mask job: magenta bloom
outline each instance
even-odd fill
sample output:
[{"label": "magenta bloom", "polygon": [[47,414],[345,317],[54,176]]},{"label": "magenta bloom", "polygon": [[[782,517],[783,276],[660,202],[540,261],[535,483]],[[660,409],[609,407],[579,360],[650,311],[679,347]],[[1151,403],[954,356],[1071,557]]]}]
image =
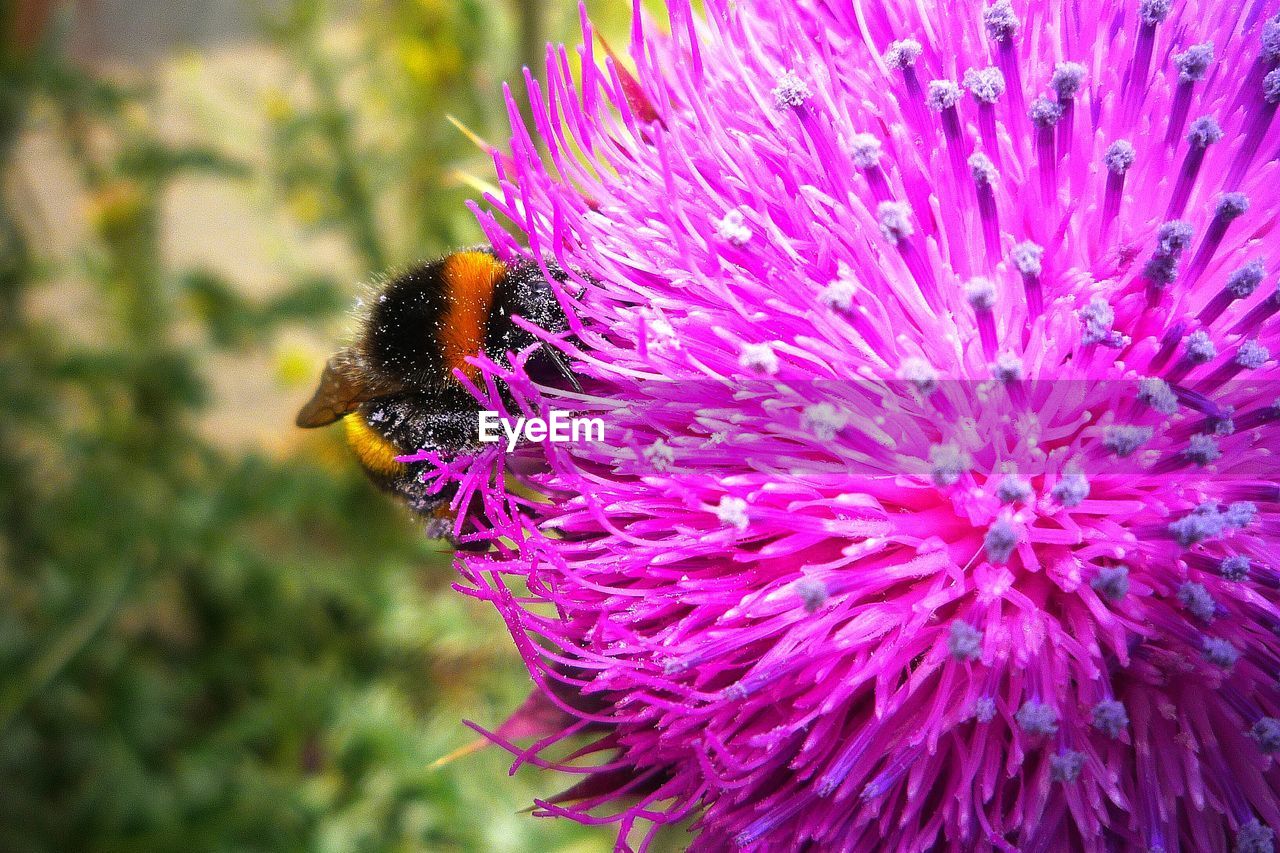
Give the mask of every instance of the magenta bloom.
[{"label": "magenta bloom", "polygon": [[1256,0],[999,0],[990,6],[934,0],[709,0],[705,21],[673,0],[669,36],[637,23],[627,64],[603,55],[588,28],[577,82],[564,50],[553,51],[532,99],[544,160],[519,122],[510,152],[496,157],[501,189],[481,218],[497,251],[568,271],[572,284],[559,290],[575,328],[556,344],[580,371],[583,393],[534,386],[519,369],[485,360],[475,391],[496,409],[505,386],[526,415],[567,409],[603,420],[606,440],[486,448],[431,475],[461,484],[457,506],[472,506],[494,551],[462,558],[463,589],[502,612],[539,688],[529,705],[494,735],[526,762],[574,769],[584,780],[542,812],[619,825],[623,845],[644,840],[636,822],[663,824],[694,816],[695,849],[863,851],[1269,851],[1280,820],[1280,632],[1277,464],[1280,234],[1277,230],[1280,27]]}]

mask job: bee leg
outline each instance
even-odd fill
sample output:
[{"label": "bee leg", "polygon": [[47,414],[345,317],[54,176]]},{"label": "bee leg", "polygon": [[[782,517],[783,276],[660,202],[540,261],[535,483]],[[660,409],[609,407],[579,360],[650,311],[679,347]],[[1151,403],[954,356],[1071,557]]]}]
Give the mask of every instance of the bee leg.
[{"label": "bee leg", "polygon": [[576,392],[581,393],[582,388],[563,353],[557,349],[544,343],[539,352],[540,356],[545,354],[554,366],[557,372],[568,381]]}]

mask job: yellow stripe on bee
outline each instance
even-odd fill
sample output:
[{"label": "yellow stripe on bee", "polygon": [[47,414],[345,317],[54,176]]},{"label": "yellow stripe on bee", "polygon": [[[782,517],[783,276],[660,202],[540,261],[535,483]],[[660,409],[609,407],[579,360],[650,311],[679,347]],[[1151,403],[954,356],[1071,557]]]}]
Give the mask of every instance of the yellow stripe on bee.
[{"label": "yellow stripe on bee", "polygon": [[395,476],[404,472],[405,468],[403,463],[396,461],[395,457],[404,454],[392,444],[372,429],[360,412],[353,412],[343,419],[347,442],[353,450],[362,465],[370,471],[388,477]]}]

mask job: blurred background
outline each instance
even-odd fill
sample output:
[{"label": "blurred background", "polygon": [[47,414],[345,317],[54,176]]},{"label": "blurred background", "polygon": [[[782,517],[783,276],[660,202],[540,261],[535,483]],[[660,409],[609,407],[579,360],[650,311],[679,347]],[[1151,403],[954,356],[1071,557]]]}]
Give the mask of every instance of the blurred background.
[{"label": "blurred background", "polygon": [[[450,554],[422,536],[409,516],[366,484],[334,430],[301,432],[291,424],[327,356],[350,329],[349,305],[373,274],[480,238],[463,201],[478,194],[460,173],[489,178],[489,161],[445,120],[448,113],[496,143],[508,139],[500,85],[538,57],[545,40],[575,40],[578,12],[574,0],[0,0],[0,851],[591,851],[612,849],[612,831],[532,818],[520,809],[567,786],[565,779],[527,769],[507,779],[508,755],[491,748],[436,768],[433,762],[474,739],[462,719],[494,727],[531,687],[496,613],[450,590]],[[624,45],[630,2],[601,0],[587,6],[612,43]]]}]

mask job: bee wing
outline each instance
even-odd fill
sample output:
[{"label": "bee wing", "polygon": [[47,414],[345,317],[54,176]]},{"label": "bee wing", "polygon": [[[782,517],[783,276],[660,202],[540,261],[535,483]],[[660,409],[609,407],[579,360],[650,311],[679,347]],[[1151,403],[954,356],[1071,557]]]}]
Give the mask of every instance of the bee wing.
[{"label": "bee wing", "polygon": [[305,428],[321,427],[336,422],[356,409],[361,403],[404,390],[401,386],[392,383],[372,381],[368,378],[368,372],[361,367],[358,356],[350,350],[342,350],[330,358],[323,371],[317,388],[312,397],[300,410],[296,419],[297,426]]}]

